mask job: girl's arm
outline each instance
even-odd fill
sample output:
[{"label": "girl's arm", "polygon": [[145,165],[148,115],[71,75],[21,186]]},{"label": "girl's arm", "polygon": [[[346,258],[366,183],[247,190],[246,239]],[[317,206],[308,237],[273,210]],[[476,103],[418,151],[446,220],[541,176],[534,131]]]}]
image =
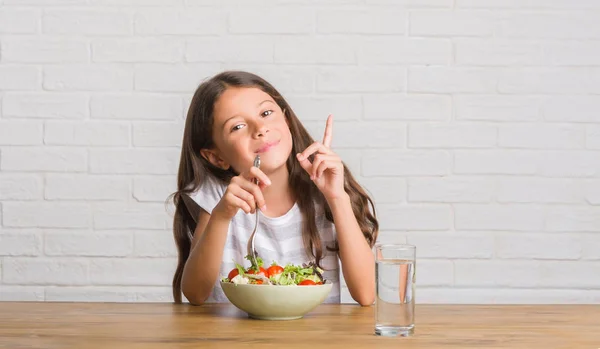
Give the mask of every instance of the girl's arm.
[{"label": "girl's arm", "polygon": [[[247,171],[233,178],[227,188],[221,199],[209,215],[205,210],[201,211],[192,241],[190,255],[184,267],[182,278],[182,292],[191,304],[203,304],[209,296],[218,278],[230,222],[240,209],[247,213],[254,213],[257,207],[263,207],[265,202],[261,189],[271,184],[269,178],[255,166]],[[258,186],[250,181],[254,178],[259,178],[261,182]]]},{"label": "girl's arm", "polygon": [[[297,154],[297,158],[300,164],[310,176],[312,181],[323,194],[331,208],[339,245],[339,253],[344,277],[352,297],[355,301],[364,306],[373,304],[375,297],[375,263],[373,254],[370,247],[362,233],[353,212],[349,196],[344,189],[344,166],[340,158],[330,148],[332,138],[333,118],[329,114],[322,143],[316,142],[307,147],[302,153]],[[315,154],[312,162],[308,160],[311,154]]]},{"label": "girl's arm", "polygon": [[375,274],[374,267],[375,263],[374,256],[370,247],[362,233],[353,212],[349,196],[346,194],[340,197],[327,200],[332,211],[334,223],[337,233],[337,238],[339,245],[339,254],[342,265],[343,274],[352,298],[363,306],[372,305],[375,299]]},{"label": "girl's arm", "polygon": [[210,215],[206,211],[202,210],[200,214],[194,237],[192,241],[190,255],[184,267],[182,279],[182,292],[191,304],[199,305],[204,303],[209,296],[218,277],[222,260],[223,251],[226,241],[230,220],[226,217],[222,218],[217,214]]}]

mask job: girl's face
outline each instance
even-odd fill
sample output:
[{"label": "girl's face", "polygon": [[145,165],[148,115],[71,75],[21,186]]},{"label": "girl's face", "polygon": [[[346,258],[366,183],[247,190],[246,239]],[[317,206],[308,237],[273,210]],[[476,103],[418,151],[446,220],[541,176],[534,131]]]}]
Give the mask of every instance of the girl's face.
[{"label": "girl's face", "polygon": [[216,102],[214,110],[213,137],[216,148],[212,150],[212,157],[218,161],[217,166],[224,168],[232,167],[239,173],[244,171],[251,167],[256,155],[260,155],[261,161],[260,169],[267,173],[284,166],[292,150],[292,137],[283,112],[271,96],[258,88],[236,88],[227,89]]}]

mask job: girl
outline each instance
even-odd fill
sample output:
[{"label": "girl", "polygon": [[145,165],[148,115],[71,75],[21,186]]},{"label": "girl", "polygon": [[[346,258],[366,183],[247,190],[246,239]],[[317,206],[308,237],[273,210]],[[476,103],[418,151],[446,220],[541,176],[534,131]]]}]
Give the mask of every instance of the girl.
[{"label": "girl", "polygon": [[[178,190],[173,194],[175,206],[174,232],[179,258],[172,285],[175,302],[181,303],[181,292],[193,304],[228,301],[218,283],[221,276],[226,276],[236,262],[242,264],[246,253],[246,244],[255,224],[255,210],[259,210],[260,219],[255,242],[257,252],[267,266],[271,262],[302,264],[312,261],[325,270],[323,276],[334,284],[326,302],[340,302],[339,278],[341,269],[351,295],[360,305],[371,305],[374,300],[374,258],[371,250],[377,238],[378,226],[373,202],[352,176],[341,160],[330,148],[332,136],[332,117],[328,118],[323,143],[314,142],[289,105],[275,88],[260,77],[246,72],[228,71],[219,74],[201,84],[196,91],[189,109],[185,127],[177,182]],[[201,207],[198,217],[193,217],[184,203],[187,194]],[[252,166],[257,153],[261,159],[260,169]]]}]

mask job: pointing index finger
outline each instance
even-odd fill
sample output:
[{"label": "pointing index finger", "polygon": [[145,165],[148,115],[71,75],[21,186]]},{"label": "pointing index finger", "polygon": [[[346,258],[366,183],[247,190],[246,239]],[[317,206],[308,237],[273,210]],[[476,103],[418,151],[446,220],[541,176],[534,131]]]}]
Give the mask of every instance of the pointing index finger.
[{"label": "pointing index finger", "polygon": [[333,125],[332,127],[333,121],[333,116],[330,114],[327,119],[327,120],[323,141],[323,145],[328,148],[330,147],[332,139],[332,131]]}]

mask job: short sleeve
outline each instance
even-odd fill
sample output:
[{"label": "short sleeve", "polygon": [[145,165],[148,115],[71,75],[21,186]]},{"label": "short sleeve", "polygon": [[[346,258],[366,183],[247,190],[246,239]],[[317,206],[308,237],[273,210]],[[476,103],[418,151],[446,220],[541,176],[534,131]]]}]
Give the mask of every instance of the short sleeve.
[{"label": "short sleeve", "polygon": [[206,175],[205,179],[196,192],[189,196],[203,209],[211,215],[212,211],[221,199],[225,192],[226,186],[214,178],[210,175]]}]

